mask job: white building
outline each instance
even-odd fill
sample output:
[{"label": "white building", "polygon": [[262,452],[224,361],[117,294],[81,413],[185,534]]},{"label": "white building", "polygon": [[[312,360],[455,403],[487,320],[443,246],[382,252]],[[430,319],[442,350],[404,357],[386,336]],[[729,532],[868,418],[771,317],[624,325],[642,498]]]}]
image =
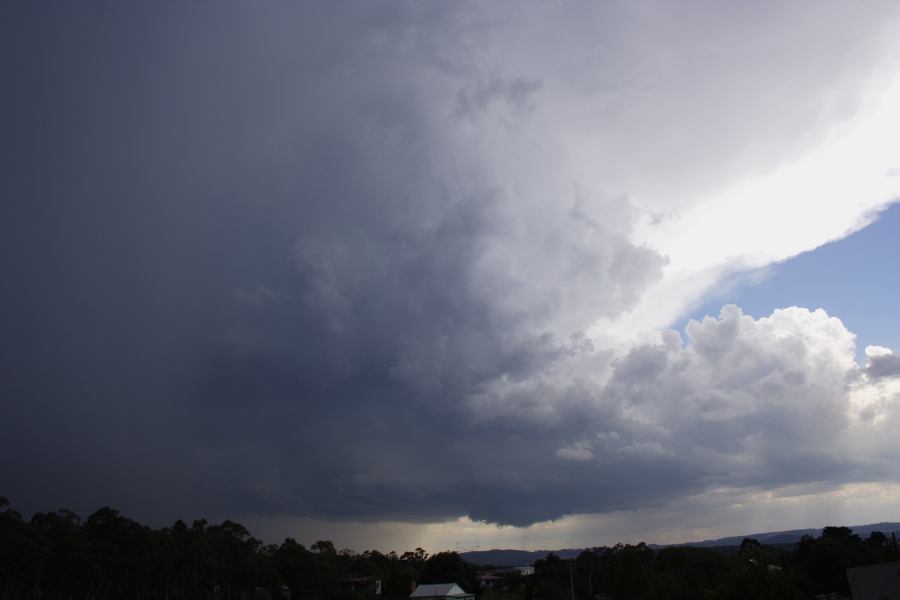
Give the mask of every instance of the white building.
[{"label": "white building", "polygon": [[410,596],[410,600],[475,600],[475,595],[467,592],[455,583],[441,583],[437,584],[419,584]]}]

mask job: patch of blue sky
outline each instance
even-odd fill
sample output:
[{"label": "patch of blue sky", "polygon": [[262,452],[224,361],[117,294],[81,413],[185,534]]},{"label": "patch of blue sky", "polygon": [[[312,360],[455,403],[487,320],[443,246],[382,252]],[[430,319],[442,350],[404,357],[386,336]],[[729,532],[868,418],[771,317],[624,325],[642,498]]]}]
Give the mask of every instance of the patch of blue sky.
[{"label": "patch of blue sky", "polygon": [[736,274],[676,323],[673,328],[683,331],[689,319],[700,319],[709,315],[716,316],[724,304],[737,304],[745,313],[757,318],[767,316],[778,308],[797,306],[812,309],[823,308],[829,315],[838,317],[849,330],[857,334],[857,351],[861,356],[866,345],[878,345],[900,350],[900,204],[894,204],[883,212],[872,224],[846,238],[830,243],[781,263],[757,270]]}]

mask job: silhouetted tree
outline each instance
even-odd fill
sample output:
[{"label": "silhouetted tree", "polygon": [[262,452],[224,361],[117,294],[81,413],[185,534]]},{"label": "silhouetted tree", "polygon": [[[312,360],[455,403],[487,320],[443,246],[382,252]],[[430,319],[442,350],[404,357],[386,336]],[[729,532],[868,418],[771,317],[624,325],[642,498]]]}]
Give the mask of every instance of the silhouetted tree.
[{"label": "silhouetted tree", "polygon": [[424,567],[421,573],[420,584],[437,583],[456,583],[469,593],[476,593],[478,586],[475,569],[461,558],[458,553],[449,551],[435,554],[427,558],[424,563]]},{"label": "silhouetted tree", "polygon": [[[294,600],[363,600],[362,594],[352,595],[340,582],[349,577],[368,576],[382,581],[382,600],[407,600],[413,582],[430,583],[456,582],[469,592],[478,593],[474,568],[453,551],[429,555],[421,548],[401,554],[369,551],[358,554],[348,550],[336,551],[332,541],[318,540],[308,549],[290,537],[280,544],[265,545],[240,524],[227,520],[215,526],[200,518],[189,527],[182,520],[160,530],[150,529],[105,506],[83,520],[69,510],[35,514],[27,521],[0,496],[0,600],[120,600],[277,600],[284,584]],[[535,575],[520,579],[488,600],[569,600],[573,592],[577,600],[596,600],[601,594],[619,600],[787,600],[831,592],[848,594],[845,570],[850,567],[896,560],[893,545],[886,534],[876,531],[863,540],[846,527],[827,527],[819,538],[805,536],[793,551],[786,551],[746,538],[730,555],[708,548],[673,547],[656,550],[643,544],[588,549],[571,561],[551,554],[535,563]]]}]

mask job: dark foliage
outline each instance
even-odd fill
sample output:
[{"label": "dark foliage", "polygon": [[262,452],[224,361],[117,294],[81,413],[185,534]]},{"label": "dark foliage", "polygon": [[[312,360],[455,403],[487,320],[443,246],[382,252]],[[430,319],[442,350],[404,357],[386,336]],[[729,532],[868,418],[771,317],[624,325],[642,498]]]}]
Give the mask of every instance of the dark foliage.
[{"label": "dark foliage", "polygon": [[610,598],[618,600],[768,600],[811,599],[820,594],[834,593],[849,597],[846,568],[891,561],[900,559],[890,539],[877,531],[864,541],[846,528],[828,527],[820,538],[806,537],[791,551],[761,544],[754,539],[745,539],[737,551],[725,552],[715,549],[688,547],[669,547],[656,551],[642,544],[585,550],[573,562],[551,555],[536,562],[534,579],[526,587],[536,600],[596,600]]},{"label": "dark foliage", "polygon": [[[380,581],[383,600],[407,599],[415,583],[427,579],[457,582],[466,589],[475,591],[475,571],[455,553],[447,552],[430,557],[421,548],[401,554],[369,551],[360,555],[348,550],[336,551],[331,541],[317,541],[307,548],[290,537],[279,545],[265,545],[239,524],[228,520],[215,526],[201,519],[190,526],[179,520],[170,527],[156,530],[140,525],[110,508],[102,508],[83,521],[69,510],[36,514],[27,521],[4,498],[0,498],[0,600],[64,599],[107,600],[131,599],[142,600],[271,600],[287,598],[294,600],[366,600],[374,596],[374,580]],[[360,585],[369,577],[373,586]]]},{"label": "dark foliage", "polygon": [[[265,545],[232,520],[214,526],[201,519],[189,526],[180,519],[170,527],[154,530],[129,519],[110,508],[102,508],[83,521],[69,510],[36,514],[28,521],[0,497],[0,600],[84,599],[89,600],[222,600],[374,600],[374,588],[366,583],[380,580],[382,600],[406,599],[416,583],[456,582],[469,592],[478,592],[475,569],[454,552],[442,552],[429,557],[423,549],[397,553],[337,551],[331,541],[318,541],[307,547],[288,537],[279,545]],[[589,549],[570,561],[552,554],[535,563],[535,575],[508,579],[506,584],[483,594],[483,600],[640,600],[769,600],[810,599],[821,593],[849,594],[845,572],[850,567],[899,560],[890,537],[876,532],[864,540],[844,527],[828,527],[819,538],[805,537],[793,551],[765,545],[746,538],[738,550],[727,553],[712,549],[673,546],[658,551],[643,544]]]}]

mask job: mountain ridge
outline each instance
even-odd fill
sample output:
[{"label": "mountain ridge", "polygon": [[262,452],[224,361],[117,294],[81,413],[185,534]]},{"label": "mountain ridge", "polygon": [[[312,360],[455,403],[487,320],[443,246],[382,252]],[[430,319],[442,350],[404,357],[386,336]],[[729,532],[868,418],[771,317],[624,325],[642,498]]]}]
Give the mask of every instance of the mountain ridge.
[{"label": "mountain ridge", "polygon": [[[499,567],[523,566],[530,565],[552,553],[565,559],[576,557],[583,549],[568,549],[554,550],[534,550],[500,549],[480,550],[461,552],[460,556],[469,563],[476,565],[489,565]],[[825,527],[765,532],[673,544],[647,544],[652,548],[662,548],[676,546],[686,546],[706,548],[739,546],[744,538],[753,538],[764,544],[791,544],[799,542],[803,535],[820,536]],[[892,531],[900,534],[900,522],[880,522],[871,524],[848,526],[857,536],[866,537],[876,530],[889,535]]]}]

